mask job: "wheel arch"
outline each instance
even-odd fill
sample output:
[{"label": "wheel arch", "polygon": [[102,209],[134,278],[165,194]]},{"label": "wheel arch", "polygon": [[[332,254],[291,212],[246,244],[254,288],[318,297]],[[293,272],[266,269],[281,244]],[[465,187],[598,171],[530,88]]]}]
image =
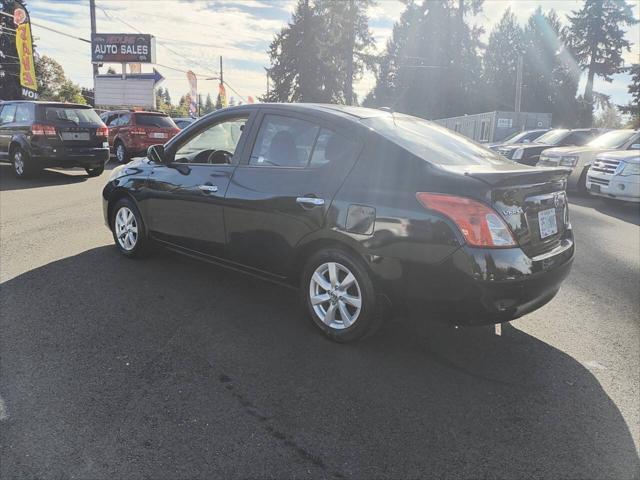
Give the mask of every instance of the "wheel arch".
[{"label": "wheel arch", "polygon": [[133,202],[140,213],[142,215],[139,205],[134,196],[127,189],[123,188],[117,188],[112,191],[107,200],[107,216],[109,228],[112,229],[112,225],[111,218],[112,220],[113,209],[116,203],[120,200],[124,198],[128,198]]},{"label": "wheel arch", "polygon": [[15,136],[11,138],[9,145],[8,153],[10,158],[14,151],[16,147],[19,147],[26,151],[27,154],[31,155],[31,150],[29,144],[23,136]]}]

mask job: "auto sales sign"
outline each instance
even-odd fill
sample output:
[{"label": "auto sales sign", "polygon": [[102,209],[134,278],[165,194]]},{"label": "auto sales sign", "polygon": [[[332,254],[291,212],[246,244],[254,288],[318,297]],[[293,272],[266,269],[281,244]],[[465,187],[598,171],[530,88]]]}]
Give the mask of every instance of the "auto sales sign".
[{"label": "auto sales sign", "polygon": [[92,63],[155,63],[155,39],[152,35],[144,34],[94,34],[92,37]]}]

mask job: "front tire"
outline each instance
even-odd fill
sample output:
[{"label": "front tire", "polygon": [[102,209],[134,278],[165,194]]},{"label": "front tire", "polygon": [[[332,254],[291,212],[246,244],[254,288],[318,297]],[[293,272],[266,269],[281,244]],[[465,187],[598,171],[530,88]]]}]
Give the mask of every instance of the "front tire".
[{"label": "front tire", "polygon": [[129,198],[126,197],[119,200],[113,207],[111,217],[111,228],[115,244],[118,249],[124,256],[133,258],[144,256],[149,253],[149,241],[147,238],[145,225],[141,215],[135,203]]},{"label": "front tire", "polygon": [[33,160],[27,152],[20,147],[17,146],[12,149],[11,156],[11,163],[13,167],[13,173],[18,178],[27,178],[34,175],[38,170],[34,164]]},{"label": "front tire", "polygon": [[338,342],[350,342],[374,333],[382,324],[383,310],[377,301],[375,289],[365,266],[362,261],[347,251],[337,248],[329,248],[320,251],[309,258],[303,271],[301,283],[301,292],[303,300],[314,323],[329,338]]},{"label": "front tire", "polygon": [[93,168],[84,168],[87,173],[89,177],[95,177],[99,176],[103,173],[105,169],[104,165],[101,166]]}]

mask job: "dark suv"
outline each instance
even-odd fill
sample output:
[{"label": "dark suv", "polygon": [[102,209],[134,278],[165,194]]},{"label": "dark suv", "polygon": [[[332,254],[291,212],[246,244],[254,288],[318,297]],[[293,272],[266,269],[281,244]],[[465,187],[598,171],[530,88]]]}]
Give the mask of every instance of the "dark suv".
[{"label": "dark suv", "polygon": [[160,112],[122,110],[103,113],[101,117],[109,129],[109,143],[119,163],[126,163],[131,157],[145,155],[149,146],[160,143],[164,143],[180,132],[180,129],[168,115]]},{"label": "dark suv", "polygon": [[36,173],[45,167],[59,167],[66,168],[81,167],[85,169],[89,176],[98,176],[104,171],[104,167],[109,158],[108,139],[108,129],[90,106],[65,103],[25,101],[9,101],[0,104],[0,161],[8,161],[12,163],[14,172],[17,177],[25,177]]}]

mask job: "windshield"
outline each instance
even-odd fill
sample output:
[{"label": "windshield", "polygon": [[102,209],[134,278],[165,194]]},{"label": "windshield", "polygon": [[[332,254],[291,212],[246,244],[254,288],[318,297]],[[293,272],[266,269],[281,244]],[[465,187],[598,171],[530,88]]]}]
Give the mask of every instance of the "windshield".
[{"label": "windshield", "polygon": [[148,114],[136,113],[136,124],[144,126],[151,126],[165,128],[178,128],[170,117],[161,115],[153,114]]},{"label": "windshield", "polygon": [[554,145],[562,140],[571,130],[565,129],[556,129],[548,132],[537,138],[533,143],[537,143]]},{"label": "windshield", "polygon": [[419,118],[401,114],[368,118],[361,120],[363,124],[415,155],[432,163],[443,165],[483,165],[512,164],[513,162],[463,136],[443,127]]},{"label": "windshield", "polygon": [[95,111],[90,108],[79,108],[57,107],[45,107],[45,116],[46,120],[54,122],[65,121],[77,124],[84,123],[101,124],[102,121]]},{"label": "windshield", "polygon": [[596,148],[615,149],[620,147],[630,139],[636,132],[632,130],[614,130],[616,131],[611,131],[599,136],[587,144],[590,147]]},{"label": "windshield", "polygon": [[500,143],[505,144],[521,143],[520,142],[520,140],[526,137],[529,133],[530,132],[523,132],[517,131],[512,134],[505,139]]}]

